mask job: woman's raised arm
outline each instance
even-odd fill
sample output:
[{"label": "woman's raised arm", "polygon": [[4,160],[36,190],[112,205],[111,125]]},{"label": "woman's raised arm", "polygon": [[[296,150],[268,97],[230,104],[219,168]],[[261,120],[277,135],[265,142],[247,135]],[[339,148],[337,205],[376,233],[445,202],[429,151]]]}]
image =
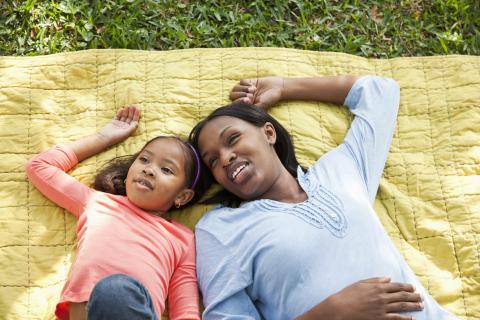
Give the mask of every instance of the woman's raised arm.
[{"label": "woman's raised arm", "polygon": [[313,77],[309,78],[293,78],[269,77],[254,79],[243,79],[231,90],[230,98],[236,102],[241,102],[250,103],[266,109],[281,101],[290,100],[305,100],[318,101],[340,105],[344,103],[346,97],[353,85],[359,78],[355,76],[343,75],[341,76]]}]

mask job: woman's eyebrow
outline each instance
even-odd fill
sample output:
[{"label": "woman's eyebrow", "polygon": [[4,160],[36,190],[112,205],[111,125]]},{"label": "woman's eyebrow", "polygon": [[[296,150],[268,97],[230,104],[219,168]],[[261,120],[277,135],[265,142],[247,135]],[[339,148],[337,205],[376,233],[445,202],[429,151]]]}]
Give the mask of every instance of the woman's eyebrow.
[{"label": "woman's eyebrow", "polygon": [[[222,129],[222,130],[219,135],[220,138],[222,138],[225,133],[228,129],[232,127],[233,126],[229,125]],[[203,153],[202,152],[201,157],[202,159],[206,159],[204,158],[208,155],[208,151],[207,151]]]},{"label": "woman's eyebrow", "polygon": [[230,125],[228,126],[227,126],[223,129],[222,130],[220,133],[219,137],[222,138],[225,132],[230,128],[231,128],[231,125]]}]

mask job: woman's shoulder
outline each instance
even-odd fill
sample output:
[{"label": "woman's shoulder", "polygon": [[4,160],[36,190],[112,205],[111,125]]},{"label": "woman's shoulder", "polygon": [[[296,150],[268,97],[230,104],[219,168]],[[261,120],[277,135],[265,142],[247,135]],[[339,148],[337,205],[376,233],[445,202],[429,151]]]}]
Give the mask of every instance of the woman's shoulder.
[{"label": "woman's shoulder", "polygon": [[219,205],[209,211],[200,219],[195,228],[196,232],[200,230],[212,234],[236,232],[245,224],[244,222],[253,218],[255,211],[249,206],[245,206],[243,205],[237,208],[228,207],[223,205]]}]

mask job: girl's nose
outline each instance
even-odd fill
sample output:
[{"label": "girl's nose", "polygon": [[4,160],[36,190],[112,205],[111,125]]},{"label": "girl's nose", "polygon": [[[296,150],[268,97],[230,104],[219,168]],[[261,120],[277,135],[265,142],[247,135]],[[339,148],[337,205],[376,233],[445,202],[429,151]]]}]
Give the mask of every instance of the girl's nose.
[{"label": "girl's nose", "polygon": [[143,173],[147,176],[154,177],[154,171],[149,167],[144,167],[142,170]]}]

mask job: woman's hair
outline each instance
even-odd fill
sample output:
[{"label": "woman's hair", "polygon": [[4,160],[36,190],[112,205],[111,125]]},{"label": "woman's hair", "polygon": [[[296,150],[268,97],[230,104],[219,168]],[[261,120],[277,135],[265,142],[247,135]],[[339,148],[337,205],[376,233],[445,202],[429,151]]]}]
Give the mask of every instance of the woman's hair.
[{"label": "woman's hair", "polygon": [[[270,122],[273,126],[276,132],[276,140],[274,148],[281,162],[287,170],[292,176],[297,177],[297,169],[299,164],[296,158],[293,143],[287,130],[276,120],[266,112],[257,106],[240,102],[221,107],[215,110],[204,119],[197,123],[190,133],[189,140],[196,149],[199,150],[198,144],[200,134],[205,125],[215,118],[222,116],[227,116],[237,118],[245,121],[257,127],[262,127],[266,122]],[[220,203],[232,207],[237,207],[243,200],[225,189],[224,189],[202,202],[206,204]],[[208,178],[214,181],[213,176],[209,170]]]},{"label": "woman's hair", "polygon": [[138,156],[150,143],[159,139],[174,139],[180,144],[185,154],[185,165],[184,169],[186,174],[186,183],[187,187],[192,188],[194,192],[193,198],[187,203],[180,208],[184,208],[194,204],[199,200],[210,186],[212,182],[202,161],[198,158],[198,154],[191,144],[178,137],[172,136],[157,136],[146,143],[139,152],[132,155],[115,158],[108,162],[104,168],[96,175],[94,182],[94,189],[104,192],[119,195],[126,195],[126,190],[125,181],[130,167],[134,162]]}]

